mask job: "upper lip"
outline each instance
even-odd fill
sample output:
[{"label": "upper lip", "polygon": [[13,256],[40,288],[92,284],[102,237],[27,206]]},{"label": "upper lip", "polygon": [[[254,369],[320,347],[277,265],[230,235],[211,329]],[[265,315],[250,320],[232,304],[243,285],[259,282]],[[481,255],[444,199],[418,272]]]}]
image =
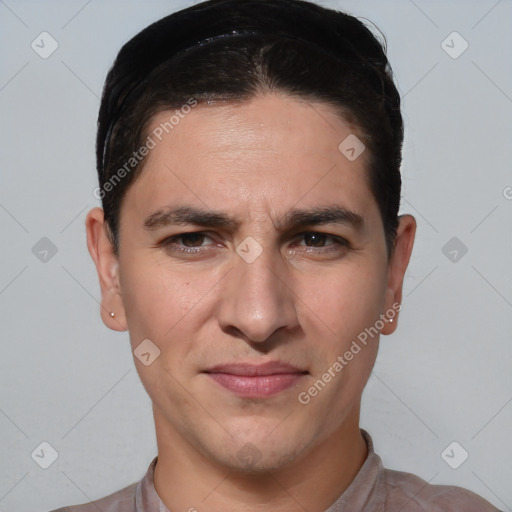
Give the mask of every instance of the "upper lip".
[{"label": "upper lip", "polygon": [[276,361],[272,361],[260,364],[248,363],[241,362],[220,364],[205,370],[205,373],[222,373],[243,376],[264,376],[278,374],[307,373],[307,372],[287,363]]}]

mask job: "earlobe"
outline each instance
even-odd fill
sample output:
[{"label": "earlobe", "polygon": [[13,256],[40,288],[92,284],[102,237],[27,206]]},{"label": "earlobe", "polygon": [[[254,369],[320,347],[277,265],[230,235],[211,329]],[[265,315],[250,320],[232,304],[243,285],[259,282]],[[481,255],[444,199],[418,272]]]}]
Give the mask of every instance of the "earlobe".
[{"label": "earlobe", "polygon": [[[104,220],[104,213],[101,208],[97,207],[89,212],[86,219],[86,224],[87,244],[89,252],[95,264],[100,284],[102,299],[101,297],[100,312],[103,323],[109,328],[116,331],[127,331],[127,326],[119,281],[119,262],[117,257],[114,253],[112,244],[107,233],[107,227]],[[113,311],[114,315],[110,315]]]},{"label": "earlobe", "polygon": [[393,333],[397,329],[399,311],[402,309],[402,299],[403,283],[405,274],[412,252],[416,230],[416,219],[411,215],[400,215],[395,245],[388,266],[388,280],[386,292],[385,309],[384,315],[389,319],[394,313],[393,322],[386,322],[384,327],[381,332],[386,335]]}]

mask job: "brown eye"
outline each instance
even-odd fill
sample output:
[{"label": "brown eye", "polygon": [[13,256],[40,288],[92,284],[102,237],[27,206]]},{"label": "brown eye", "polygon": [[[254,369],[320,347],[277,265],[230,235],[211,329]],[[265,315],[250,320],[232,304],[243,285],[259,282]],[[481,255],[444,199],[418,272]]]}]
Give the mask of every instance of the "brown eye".
[{"label": "brown eye", "polygon": [[205,238],[205,234],[198,232],[196,233],[188,233],[178,236],[180,237],[177,238],[182,240],[184,246],[189,247],[200,247]]},{"label": "brown eye", "polygon": [[325,243],[327,237],[325,234],[317,233],[306,233],[304,236],[304,240],[306,243],[306,245],[310,245],[316,247],[323,246]]},{"label": "brown eye", "polygon": [[[325,233],[317,232],[305,232],[299,236],[304,240],[305,244],[300,244],[298,245],[316,248],[320,248],[338,245],[339,246],[347,246],[348,242],[343,238]],[[329,241],[331,243],[326,243]]]},{"label": "brown eye", "polygon": [[164,247],[168,250],[185,253],[197,253],[205,251],[213,245],[212,243],[205,243],[206,240],[212,241],[210,237],[204,232],[191,232],[187,233],[184,233],[172,236],[164,240],[158,244],[160,247]]}]

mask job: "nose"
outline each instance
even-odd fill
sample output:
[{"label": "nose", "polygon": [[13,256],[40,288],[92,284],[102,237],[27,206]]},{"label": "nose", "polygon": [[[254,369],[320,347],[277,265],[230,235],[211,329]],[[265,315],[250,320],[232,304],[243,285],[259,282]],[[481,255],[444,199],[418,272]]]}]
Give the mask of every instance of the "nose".
[{"label": "nose", "polygon": [[222,299],[219,315],[220,326],[225,332],[242,334],[249,342],[258,343],[269,341],[274,333],[280,329],[292,329],[298,325],[298,321],[294,296],[285,262],[277,255],[266,249],[253,262],[248,262],[237,254],[233,254],[234,266],[225,278],[222,293]]}]

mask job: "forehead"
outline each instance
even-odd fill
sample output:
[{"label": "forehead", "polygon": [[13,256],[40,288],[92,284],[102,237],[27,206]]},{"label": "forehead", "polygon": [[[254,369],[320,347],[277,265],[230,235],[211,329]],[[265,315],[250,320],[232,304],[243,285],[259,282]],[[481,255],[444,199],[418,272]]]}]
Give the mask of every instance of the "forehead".
[{"label": "forehead", "polygon": [[153,117],[146,134],[156,143],[147,157],[141,174],[127,194],[143,211],[173,202],[191,202],[217,210],[228,206],[232,209],[239,208],[241,212],[252,211],[286,210],[300,203],[305,207],[315,207],[320,202],[332,204],[342,202],[344,207],[352,209],[376,210],[376,205],[367,185],[366,167],[368,154],[364,151],[357,159],[349,159],[340,149],[340,144],[358,135],[357,128],[338,116],[330,106],[275,94],[269,94],[239,103],[200,104],[178,117],[175,111],[163,111]]},{"label": "forehead", "polygon": [[[299,156],[304,156],[305,153],[328,157],[334,155],[338,156],[338,144],[348,135],[353,134],[358,135],[358,128],[350,124],[335,113],[332,107],[326,104],[288,96],[283,94],[267,94],[257,96],[247,101],[229,102],[218,102],[211,104],[200,104],[178,118],[175,114],[178,110],[161,112],[153,117],[149,125],[148,134],[156,134],[158,141],[174,143],[175,150],[193,136],[195,146],[210,153],[216,150],[219,155],[255,150],[260,153],[264,151],[275,156],[281,155],[291,157],[290,151],[294,151]],[[173,126],[168,126],[171,119]]]}]

